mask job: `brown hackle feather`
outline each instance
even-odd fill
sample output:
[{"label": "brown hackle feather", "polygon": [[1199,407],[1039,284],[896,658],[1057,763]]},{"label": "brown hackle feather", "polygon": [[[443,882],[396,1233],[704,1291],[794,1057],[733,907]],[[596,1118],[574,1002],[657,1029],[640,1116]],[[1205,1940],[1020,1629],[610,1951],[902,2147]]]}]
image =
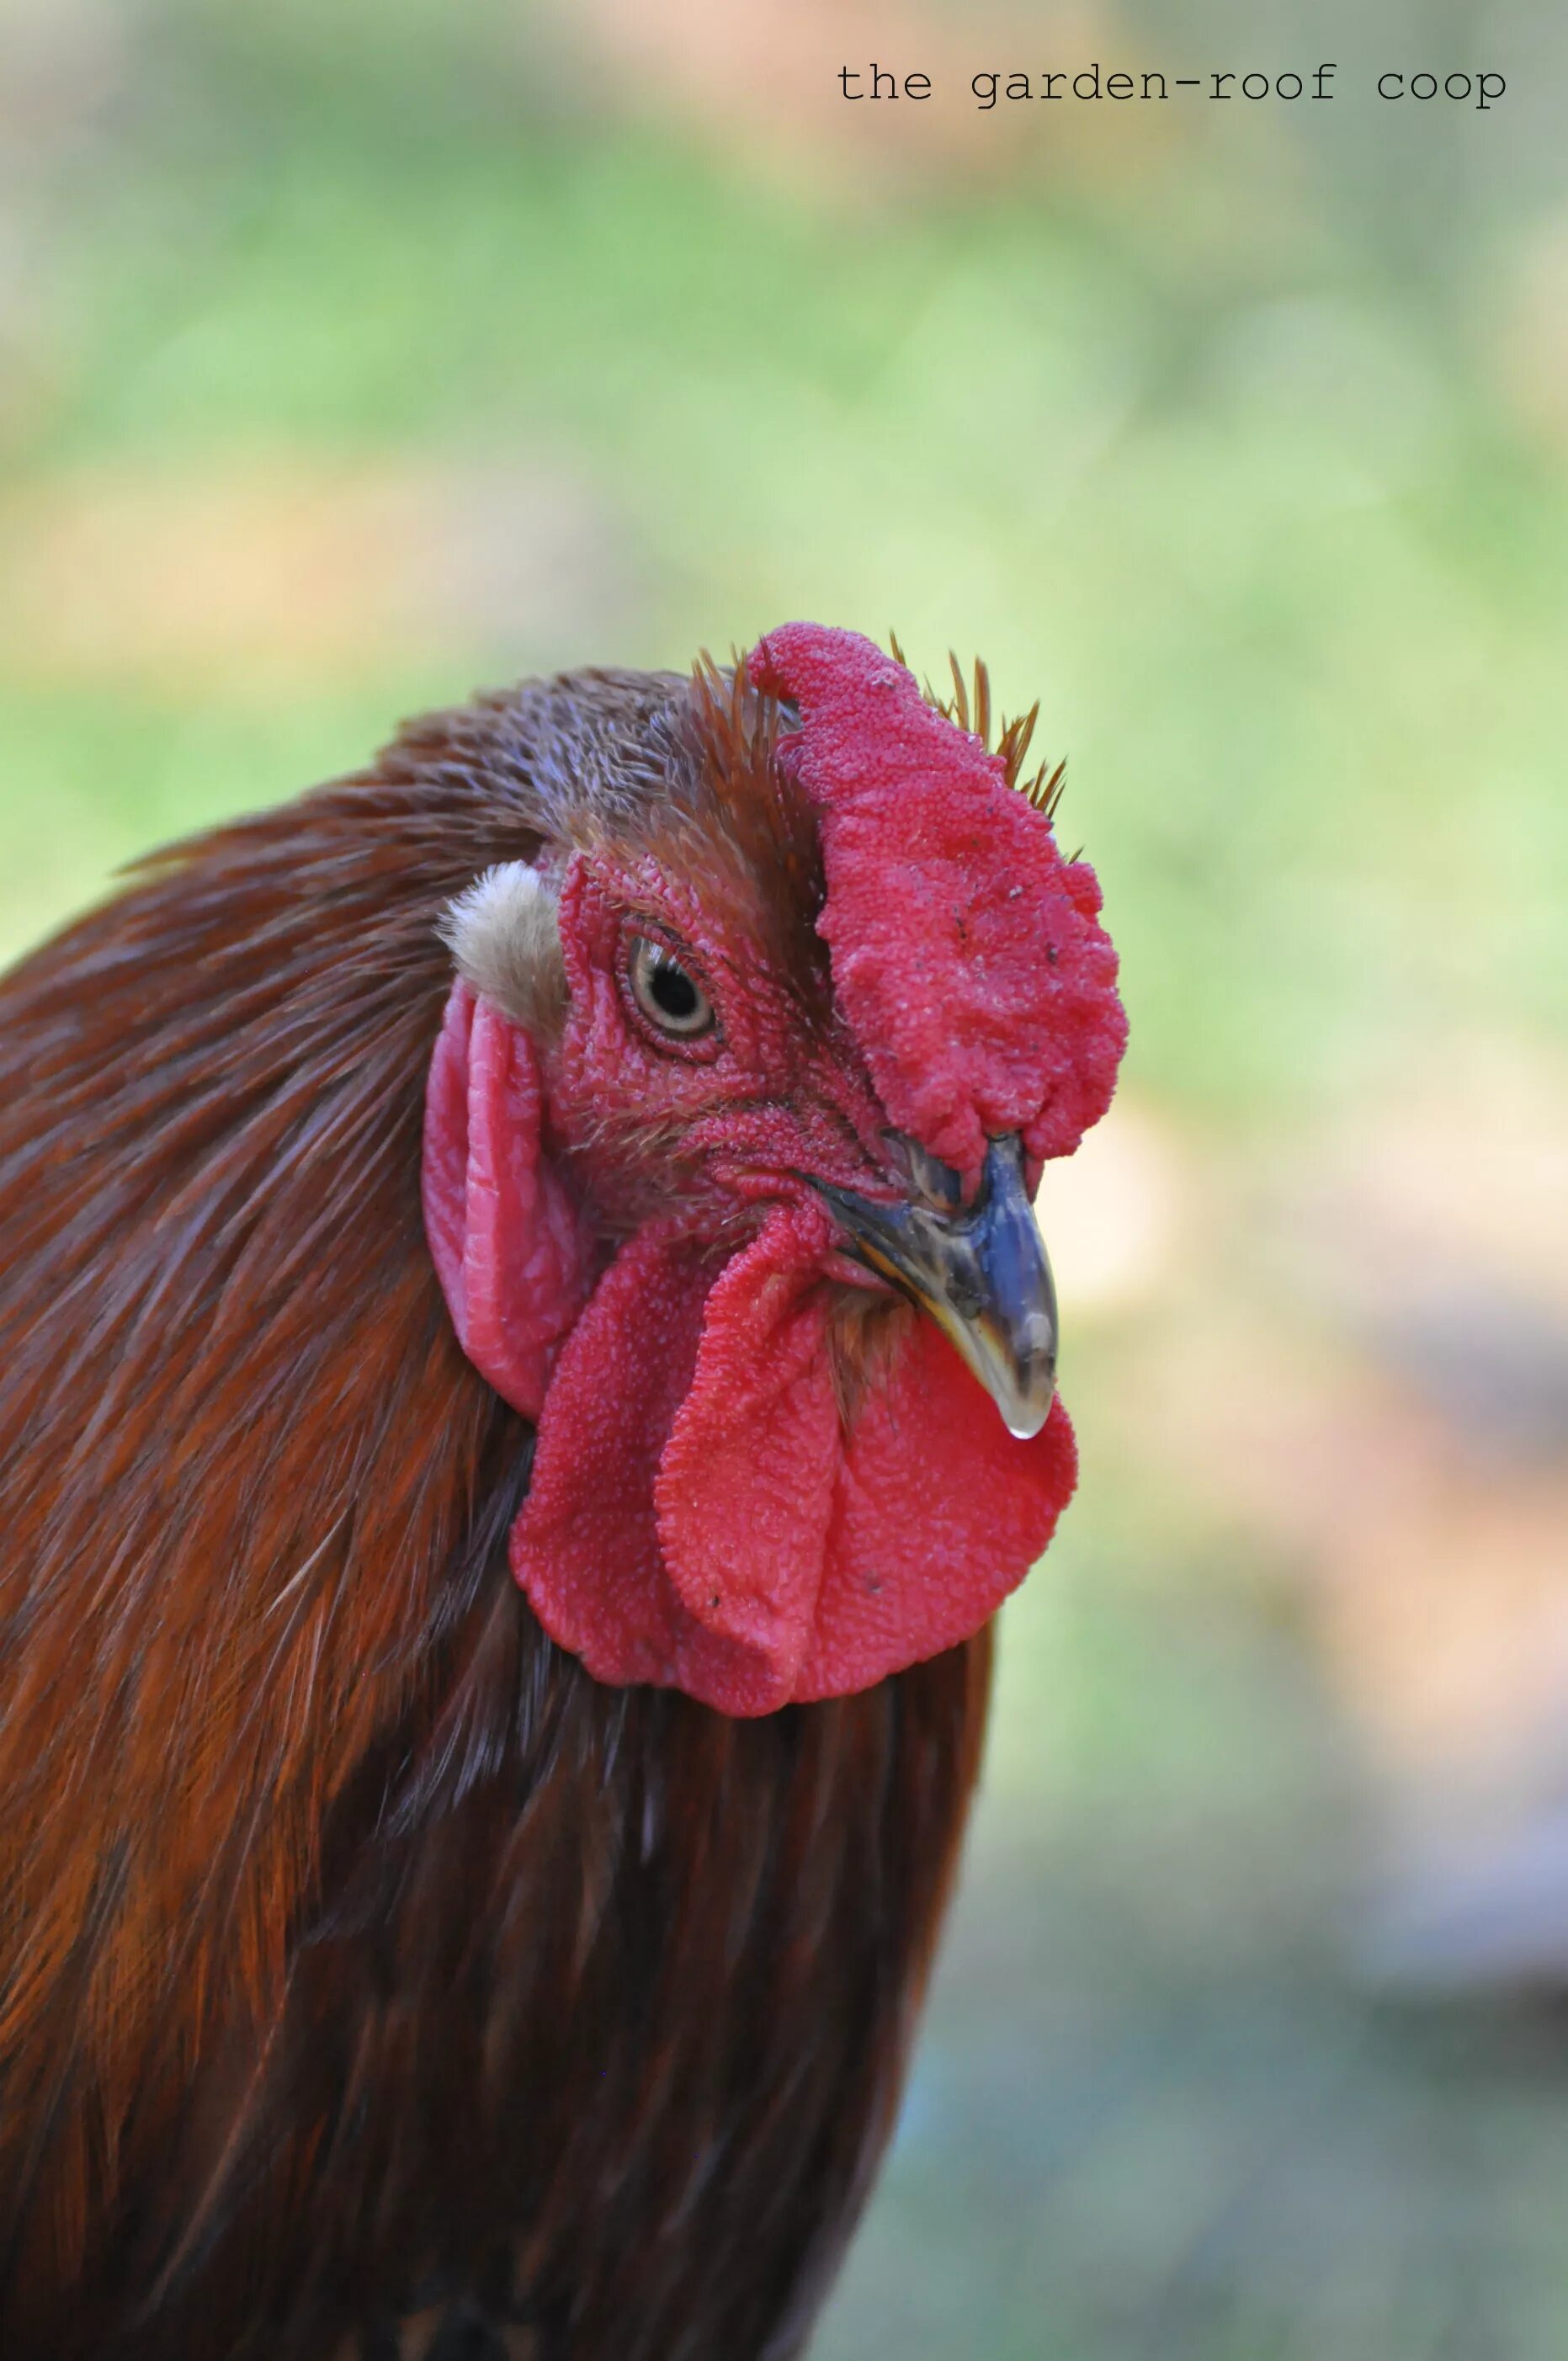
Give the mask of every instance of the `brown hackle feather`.
[{"label": "brown hackle feather", "polygon": [[[732,1723],[674,1693],[605,1690],[543,1637],[506,1567],[505,1536],[526,1485],[531,1435],[461,1357],[425,1250],[418,1198],[423,1078],[451,976],[439,916],[484,869],[598,829],[659,833],[672,748],[711,730],[724,690],[657,675],[583,673],[411,724],[371,772],[165,854],[0,984],[0,2351],[7,2361],[315,2361],[402,2355],[401,2318],[488,2323],[463,2350],[556,2361],[781,2361],[799,2349],[885,2139],[977,1761],[990,1657],[986,1637],[856,1697]],[[723,830],[750,860],[775,820]],[[736,739],[726,779],[755,773]]]}]

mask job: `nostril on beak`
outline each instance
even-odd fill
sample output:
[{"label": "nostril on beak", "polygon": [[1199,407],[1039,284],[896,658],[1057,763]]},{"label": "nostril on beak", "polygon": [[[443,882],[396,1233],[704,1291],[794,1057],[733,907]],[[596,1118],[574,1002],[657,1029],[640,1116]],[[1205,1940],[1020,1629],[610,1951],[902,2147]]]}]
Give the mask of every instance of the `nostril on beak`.
[{"label": "nostril on beak", "polygon": [[985,1308],[985,1298],[980,1288],[961,1274],[956,1274],[948,1281],[947,1299],[956,1317],[970,1323],[977,1320]]},{"label": "nostril on beak", "polygon": [[894,1162],[900,1170],[911,1204],[950,1218],[961,1211],[963,1203],[962,1175],[926,1149],[909,1135],[890,1130],[883,1135]]}]

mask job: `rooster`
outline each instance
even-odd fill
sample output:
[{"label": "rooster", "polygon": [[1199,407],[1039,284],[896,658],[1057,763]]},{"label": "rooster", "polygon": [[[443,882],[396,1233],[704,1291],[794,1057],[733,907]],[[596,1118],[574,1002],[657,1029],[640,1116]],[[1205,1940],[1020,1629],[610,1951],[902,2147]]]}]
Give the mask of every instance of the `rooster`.
[{"label": "rooster", "polygon": [[1093,872],[1058,852],[1044,779],[1019,779],[1028,730],[924,695],[901,663],[854,634],[796,623],[723,669],[563,674],[410,725],[367,772],[149,859],[116,897],[33,954],[0,988],[0,2350],[8,2361],[779,2361],[802,2350],[887,2137],[978,1765],[994,1609],[1043,1550],[1075,1482],[1072,1433],[1055,1392],[1056,1306],[1030,1202],[1044,1159],[1069,1153],[1108,1103],[1125,1031]]}]

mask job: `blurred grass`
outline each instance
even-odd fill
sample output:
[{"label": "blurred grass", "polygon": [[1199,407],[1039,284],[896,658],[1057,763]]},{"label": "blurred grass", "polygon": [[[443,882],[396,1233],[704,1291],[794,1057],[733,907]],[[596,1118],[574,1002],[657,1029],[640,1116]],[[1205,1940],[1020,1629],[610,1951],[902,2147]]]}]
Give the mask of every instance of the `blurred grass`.
[{"label": "blurred grass", "polygon": [[[1484,2000],[1462,2008],[1380,2001],[1348,1978],[1340,1948],[1364,1780],[1286,1634],[1212,1597],[1208,1567],[1168,1565],[1165,1597],[1081,1531],[1059,1543],[1050,1575],[1006,1612],[1000,1778],[1010,1809],[982,1814],[897,2148],[817,2349],[824,2361],[984,2354],[990,2361],[1549,2361],[1568,2323],[1568,2256],[1561,2234],[1561,2183],[1568,2120],[1568,2028],[1561,2012]],[[1029,1792],[1019,1728],[1040,1734]]]},{"label": "blurred grass", "polygon": [[[1220,119],[1209,109],[1117,131],[1109,164],[1087,125],[955,128],[924,163],[826,109],[773,104],[767,42],[724,106],[681,50],[718,38],[695,0],[660,0],[661,77],[640,87],[610,0],[580,17],[501,5],[11,0],[0,26],[0,950],[20,949],[148,844],[358,763],[400,714],[526,669],[584,661],[682,664],[798,612],[899,635],[922,666],[981,649],[1006,705],[1042,700],[1041,747],[1072,764],[1061,828],[1101,868],[1135,1020],[1127,1087],[1198,1199],[1133,1297],[1099,1318],[1063,1262],[1085,1486],[1046,1570],[1009,1610],[988,1793],[897,2155],[820,2343],[825,2361],[1112,2361],[1545,2360],[1568,2344],[1568,2263],[1554,2224],[1568,2143],[1567,2042],[1504,2012],[1411,2018],[1361,1993],[1342,1956],[1377,1796],[1366,1737],[1326,1680],[1293,1578],[1307,1545],[1200,1498],[1153,1448],[1133,1380],[1168,1331],[1235,1297],[1302,1355],[1348,1352],[1332,1308],[1282,1309],[1227,1178],[1245,1153],[1303,1165],[1406,1090],[1454,1088],[1457,1140],[1471,1068],[1499,1040],[1556,1070],[1567,1038],[1568,342],[1549,313],[1568,250],[1559,133],[1527,71],[1519,115],[1412,125],[1343,93],[1331,116]],[[1342,13],[1346,60],[1431,42],[1524,65],[1548,41],[1549,10]],[[877,24],[914,60],[939,31],[989,63],[1040,47],[1030,18],[913,13],[904,0]],[[1135,54],[1162,31],[1085,8],[1059,48]],[[1254,24],[1200,8],[1182,38],[1226,63]],[[1223,1398],[1202,1445],[1219,1494],[1247,1433]],[[773,43],[816,42],[825,85],[840,58],[832,23],[776,18]],[[1275,10],[1279,61],[1323,38],[1317,17]]]},{"label": "blurred grass", "polygon": [[[1232,1105],[1379,1070],[1461,1019],[1480,979],[1521,1024],[1562,1027],[1568,987],[1548,951],[1568,885],[1568,825],[1554,755],[1564,733],[1565,502],[1561,471],[1345,243],[1286,186],[1239,190],[1228,215],[1185,154],[1143,176],[1140,211],[1037,181],[948,185],[892,206],[758,178],[657,123],[573,107],[567,67],[495,5],[437,30],[426,11],[236,14],[191,6],[136,17],[137,50],[93,133],[24,190],[48,291],[32,408],[14,425],[8,474],[33,486],[61,470],[234,469],[264,452],[445,454],[578,465],[604,487],[623,580],[639,593],[623,651],[676,662],[799,610],[899,632],[924,662],[972,636],[1014,702],[1043,696],[1045,736],[1077,772],[1063,820],[1103,863],[1138,1004],[1135,1076]],[[249,715],[244,665],[184,682],[173,710],[123,717],[162,777],[160,738],[192,769],[177,816],[192,818],[356,758],[394,708],[464,691],[470,671],[599,655],[598,644],[518,643],[503,609],[390,669],[368,663],[303,732],[300,708]],[[82,785],[82,683],[42,680],[25,562],[10,569],[10,802],[104,793],[112,850],[120,790]],[[207,768],[181,741],[192,714],[256,742],[255,761]]]}]

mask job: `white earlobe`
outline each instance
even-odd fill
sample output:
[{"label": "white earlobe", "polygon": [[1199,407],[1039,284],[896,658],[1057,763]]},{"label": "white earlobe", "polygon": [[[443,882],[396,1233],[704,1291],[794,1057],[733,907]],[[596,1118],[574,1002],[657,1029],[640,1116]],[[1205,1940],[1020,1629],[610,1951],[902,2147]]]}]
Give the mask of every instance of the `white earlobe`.
[{"label": "white earlobe", "polygon": [[438,925],[441,936],[452,950],[457,970],[476,993],[535,1038],[547,1038],[557,1031],[565,1014],[567,994],[554,888],[526,862],[517,862],[492,866],[451,902]]}]

